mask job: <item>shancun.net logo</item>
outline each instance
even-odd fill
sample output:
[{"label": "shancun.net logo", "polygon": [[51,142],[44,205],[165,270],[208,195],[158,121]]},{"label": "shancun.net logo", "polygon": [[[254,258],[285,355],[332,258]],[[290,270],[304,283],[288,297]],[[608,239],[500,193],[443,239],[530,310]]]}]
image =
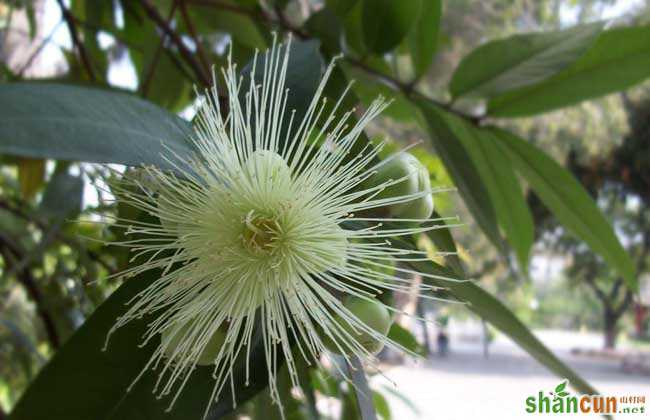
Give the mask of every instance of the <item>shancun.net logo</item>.
[{"label": "shancun.net logo", "polygon": [[563,382],[557,385],[553,391],[547,392],[539,391],[537,395],[531,395],[526,400],[526,413],[557,414],[565,414],[569,413],[586,414],[645,414],[645,396],[614,396],[592,395],[572,395],[567,389],[568,380],[564,380]]}]

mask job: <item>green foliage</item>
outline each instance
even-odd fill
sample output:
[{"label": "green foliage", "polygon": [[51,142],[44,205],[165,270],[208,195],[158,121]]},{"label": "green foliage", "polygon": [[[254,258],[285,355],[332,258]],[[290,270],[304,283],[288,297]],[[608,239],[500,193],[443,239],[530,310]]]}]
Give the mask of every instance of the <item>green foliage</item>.
[{"label": "green foliage", "polygon": [[[430,117],[435,115],[440,117],[440,123],[445,125],[457,143],[456,148],[464,148],[477,171],[477,178],[483,181],[489,197],[489,201],[493,204],[498,222],[503,229],[510,244],[515,250],[523,271],[527,273],[527,264],[534,237],[534,228],[532,218],[507,156],[499,149],[491,133],[477,128],[458,117],[443,111],[436,111],[436,114],[430,113]],[[453,164],[461,168],[467,165],[467,161],[455,157]],[[476,188],[476,181],[467,178],[466,182],[471,185],[470,190]],[[466,190],[460,190],[464,197]]]},{"label": "green foliage", "polygon": [[[213,385],[212,366],[198,367],[191,376],[173,411],[164,413],[169,404],[169,399],[157,399],[153,392],[158,372],[146,371],[136,384],[128,391],[136,376],[146,365],[156,347],[158,338],[153,339],[140,348],[146,329],[147,319],[132,323],[116,332],[108,343],[107,350],[103,351],[106,335],[118,316],[122,314],[125,304],[160,274],[151,272],[125,283],[94,313],[55,356],[31,385],[11,414],[10,420],[45,418],[94,418],[117,419],[164,418],[174,419],[201,418]],[[246,365],[242,357],[234,373],[238,402],[245,401],[267,385],[264,351],[258,345],[251,355],[250,366],[250,384],[244,387]],[[211,416],[220,416],[232,412],[232,396],[226,392],[222,399],[213,405],[210,412]]]},{"label": "green foliage", "polygon": [[164,168],[170,168],[171,164],[163,158],[163,151],[168,155],[170,151],[181,156],[190,156],[192,148],[189,141],[191,135],[189,124],[178,117],[150,103],[128,94],[74,86],[34,83],[0,84],[0,152],[25,157],[76,160],[88,162],[117,163],[130,165],[155,164]]},{"label": "green foliage", "polygon": [[589,244],[591,248],[602,256],[607,262],[621,273],[630,287],[634,290],[638,290],[638,283],[636,278],[634,264],[616,236],[615,232],[589,195],[571,174],[537,148],[506,131],[498,129],[493,129],[494,134],[510,157],[512,163],[525,178],[530,186],[545,204],[550,208],[561,223]]},{"label": "green foliage", "polygon": [[434,148],[444,163],[460,193],[479,226],[492,242],[500,248],[502,247],[502,240],[498,228],[496,216],[493,205],[490,200],[487,188],[481,178],[476,167],[467,164],[471,159],[467,151],[447,120],[447,114],[426,100],[418,100],[417,103],[427,124],[427,130]]},{"label": "green foliage", "polygon": [[411,58],[415,76],[420,77],[424,75],[428,69],[435,55],[438,46],[440,25],[442,14],[442,0],[422,0],[422,6],[417,19],[410,32],[407,38]]},{"label": "green foliage", "polygon": [[539,82],[559,72],[571,64],[584,53],[601,31],[602,24],[594,23],[561,31],[514,35],[503,40],[492,41],[475,49],[462,60],[454,74],[449,86],[452,97],[471,96],[491,98],[519,88]]},{"label": "green foliage", "polygon": [[602,33],[585,53],[562,71],[553,76],[526,87],[514,90],[492,98],[488,103],[488,114],[497,117],[518,117],[532,115],[575,104],[582,101],[625,89],[650,77],[650,26],[611,29]]},{"label": "green foliage", "polygon": [[398,45],[410,30],[420,12],[421,0],[409,0],[398,2],[387,0],[361,0],[363,4],[362,13],[362,24],[363,42],[365,46],[370,52],[378,54],[388,52]]}]

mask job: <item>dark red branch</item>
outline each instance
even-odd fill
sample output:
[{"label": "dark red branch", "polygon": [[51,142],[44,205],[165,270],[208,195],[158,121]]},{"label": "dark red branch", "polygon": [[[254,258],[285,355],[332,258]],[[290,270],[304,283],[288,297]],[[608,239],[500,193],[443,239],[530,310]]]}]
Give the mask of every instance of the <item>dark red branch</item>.
[{"label": "dark red branch", "polygon": [[95,81],[96,77],[86,50],[80,38],[76,27],[74,18],[63,2],[63,0],[57,0],[63,17],[66,22],[72,41],[78,54],[83,66],[88,74],[91,81]]},{"label": "dark red branch", "polygon": [[168,36],[179,52],[185,61],[192,69],[199,83],[205,87],[209,87],[211,83],[208,74],[203,69],[197,60],[194,55],[184,43],[178,33],[174,31],[164,18],[159,13],[150,0],[141,0],[141,3],[147,14],[163,32],[164,34]]}]

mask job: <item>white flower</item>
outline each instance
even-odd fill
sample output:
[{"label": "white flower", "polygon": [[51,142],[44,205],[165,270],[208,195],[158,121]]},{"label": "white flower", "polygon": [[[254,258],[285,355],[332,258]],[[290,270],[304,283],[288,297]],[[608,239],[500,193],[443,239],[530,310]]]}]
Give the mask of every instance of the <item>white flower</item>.
[{"label": "white flower", "polygon": [[[348,356],[370,357],[377,346],[367,346],[367,339],[400,348],[343,304],[345,297],[372,302],[383,310],[394,310],[371,298],[383,291],[408,291],[411,285],[402,273],[413,273],[398,265],[395,272],[387,269],[397,260],[427,259],[425,252],[403,250],[393,246],[387,238],[414,234],[436,228],[432,220],[356,217],[369,210],[417,200],[433,193],[429,189],[400,196],[378,198],[381,192],[405,179],[388,180],[374,187],[359,187],[378,170],[370,165],[382,146],[366,145],[361,153],[351,154],[357,138],[369,121],[383,110],[387,103],[379,97],[352,127],[348,127],[352,110],[338,119],[334,113],[324,117],[325,100],[319,99],[334,65],[330,63],[303,120],[295,122],[285,105],[289,92],[284,89],[289,49],[274,45],[263,60],[263,81],[259,86],[241,82],[232,63],[223,71],[229,95],[227,116],[222,114],[215,87],[204,97],[194,140],[199,155],[185,168],[174,173],[147,166],[148,183],[130,179],[139,188],[121,188],[118,198],[159,218],[160,224],[128,221],[130,232],[139,234],[138,238],[123,243],[133,248],[138,264],[122,274],[127,278],[152,269],[162,269],[162,275],[137,295],[109,333],[135,319],[155,314],[143,341],[161,340],[143,372],[155,368],[159,374],[155,392],[161,395],[172,394],[170,410],[196,364],[213,364],[215,385],[205,413],[231,381],[236,357],[250,354],[254,332],[261,333],[267,364],[271,395],[280,406],[276,381],[279,357],[284,358],[293,384],[299,386],[292,345],[309,364],[319,363],[326,345]],[[291,138],[282,137],[291,131]]]}]

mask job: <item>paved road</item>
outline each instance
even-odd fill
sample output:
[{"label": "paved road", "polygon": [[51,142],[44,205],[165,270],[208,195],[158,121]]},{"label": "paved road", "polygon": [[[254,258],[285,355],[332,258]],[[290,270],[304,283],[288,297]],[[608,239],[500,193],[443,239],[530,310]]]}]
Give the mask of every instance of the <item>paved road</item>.
[{"label": "paved road", "polygon": [[[385,392],[391,404],[394,420],[420,419],[437,420],[556,418],[572,418],[587,419],[600,417],[584,415],[530,415],[525,412],[525,399],[541,390],[550,391],[561,381],[542,366],[509,342],[501,338],[495,342],[488,360],[482,357],[479,343],[456,343],[452,353],[446,359],[436,358],[428,361],[391,368],[385,372],[386,376],[396,383],[397,390],[408,396],[418,408],[419,414],[415,413],[397,398]],[[568,351],[573,342],[596,346],[600,344],[589,337],[576,338],[575,334],[557,333],[544,333],[541,338],[561,357],[602,392],[614,395],[646,395],[646,410],[650,409],[650,377],[626,374],[620,371],[620,362],[608,360],[571,356]],[[372,382],[374,387],[391,386],[389,380],[376,376]],[[650,418],[646,415],[621,415],[616,418],[631,419]]]}]

